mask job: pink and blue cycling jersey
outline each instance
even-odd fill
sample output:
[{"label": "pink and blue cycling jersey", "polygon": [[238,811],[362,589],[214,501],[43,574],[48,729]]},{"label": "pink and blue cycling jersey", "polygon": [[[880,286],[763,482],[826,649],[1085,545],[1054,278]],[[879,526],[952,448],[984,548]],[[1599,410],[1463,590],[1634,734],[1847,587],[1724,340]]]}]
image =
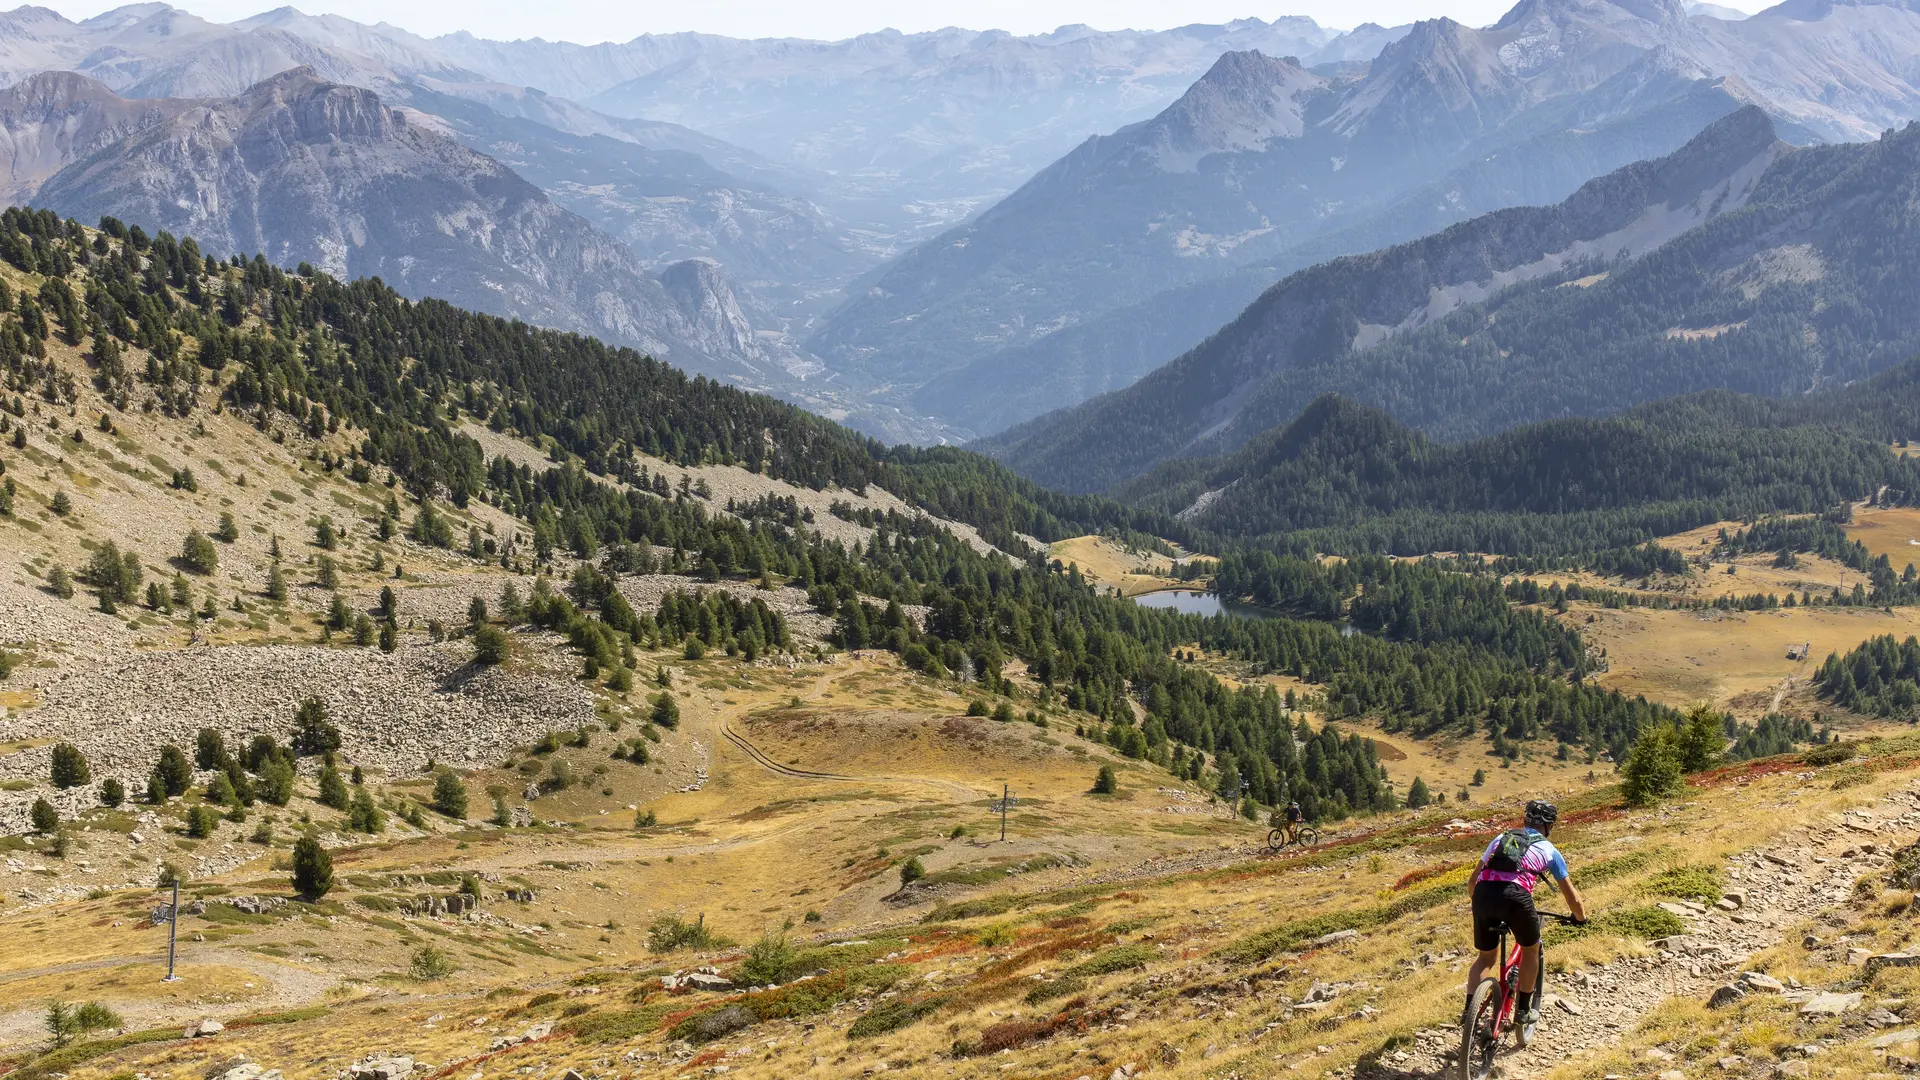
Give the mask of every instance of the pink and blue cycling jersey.
[{"label": "pink and blue cycling jersey", "polygon": [[1496,836],[1482,853],[1477,881],[1515,882],[1528,891],[1532,890],[1542,873],[1551,873],[1556,880],[1563,881],[1570,876],[1564,857],[1542,834],[1532,829],[1523,829],[1532,838],[1532,844],[1517,871],[1501,871],[1488,868],[1487,861],[1494,853],[1501,837]]}]

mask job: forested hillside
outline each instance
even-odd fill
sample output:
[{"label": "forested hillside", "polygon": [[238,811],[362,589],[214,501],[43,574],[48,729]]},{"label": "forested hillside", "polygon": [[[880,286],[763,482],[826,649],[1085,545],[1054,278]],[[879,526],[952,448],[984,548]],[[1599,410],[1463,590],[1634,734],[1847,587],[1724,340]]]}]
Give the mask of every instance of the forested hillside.
[{"label": "forested hillside", "polygon": [[1378,552],[1413,556],[1434,551],[1474,551],[1533,556],[1591,552],[1634,544],[1719,520],[1822,511],[1845,501],[1874,497],[1895,505],[1920,497],[1920,465],[1888,452],[1889,444],[1920,428],[1920,361],[1912,361],[1851,388],[1793,399],[1769,399],[1714,392],[1654,404],[1616,418],[1556,420],[1452,446],[1437,443],[1379,411],[1330,394],[1313,403],[1301,417],[1223,458],[1173,461],[1116,490],[1116,495],[1152,509],[1183,515],[1196,530],[1299,552]]},{"label": "forested hillside", "polygon": [[[93,382],[111,407],[159,411],[187,424],[205,410],[233,411],[282,439],[312,439],[317,465],[376,482],[387,474],[407,497],[415,539],[447,548],[458,543],[433,507],[486,502],[525,521],[532,544],[474,556],[574,571],[569,597],[548,602],[540,618],[584,647],[617,657],[619,640],[662,640],[659,615],[633,611],[605,580],[660,569],[699,580],[783,581],[806,589],[844,647],[891,649],[922,673],[997,687],[1008,659],[1020,658],[1053,698],[1101,718],[1105,742],[1207,780],[1227,761],[1262,802],[1297,796],[1327,815],[1381,807],[1392,799],[1371,748],[1360,739],[1298,745],[1296,715],[1271,687],[1232,689],[1175,655],[1189,645],[1320,686],[1336,716],[1375,714],[1424,729],[1471,723],[1521,702],[1535,703],[1513,730],[1617,751],[1656,707],[1578,683],[1584,653],[1576,639],[1490,638],[1476,628],[1432,623],[1425,631],[1349,637],[1325,621],[1244,622],[1179,616],[1102,595],[1075,574],[1050,566],[1018,536],[1173,525],[1167,518],[1097,499],[1053,496],[966,452],[889,450],[789,406],[687,376],[626,350],[428,302],[410,303],[375,281],[342,283],[316,272],[288,273],[260,259],[209,260],[187,239],[148,235],[109,219],[97,233],[44,213],[13,210],[0,219],[0,253],[28,286],[5,292],[0,351],[13,415],[75,403],[78,383],[50,358],[49,340],[83,347]],[[982,554],[932,517],[883,514],[864,546],[831,541],[775,506],[719,508],[650,480],[636,451],[682,462],[726,461],[812,487],[883,485],[920,510],[977,524],[1005,553]],[[488,456],[461,427],[471,421],[551,447],[552,468]],[[9,472],[8,511],[41,519],[58,492]],[[779,649],[779,631],[743,631],[756,648]],[[12,456],[42,452],[17,426]],[[409,513],[393,502],[381,529]],[[902,614],[909,604],[926,608],[924,621]]]}]

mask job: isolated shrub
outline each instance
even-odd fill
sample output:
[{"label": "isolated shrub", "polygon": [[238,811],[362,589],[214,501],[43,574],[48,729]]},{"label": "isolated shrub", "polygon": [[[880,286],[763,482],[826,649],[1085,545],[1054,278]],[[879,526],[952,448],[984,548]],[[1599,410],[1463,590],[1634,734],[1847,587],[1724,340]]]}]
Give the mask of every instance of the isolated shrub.
[{"label": "isolated shrub", "polygon": [[666,952],[684,948],[701,950],[718,947],[725,944],[724,940],[713,935],[705,927],[703,915],[691,923],[676,915],[668,914],[657,917],[648,929],[649,948],[656,952]]},{"label": "isolated shrub", "polygon": [[798,953],[784,935],[764,935],[751,946],[734,982],[746,985],[775,986],[787,981]]},{"label": "isolated shrub", "polygon": [[66,599],[71,599],[75,592],[71,575],[64,567],[56,565],[49,572],[47,578],[47,589],[59,598]]},{"label": "isolated shrub", "polygon": [[1427,806],[1431,801],[1430,791],[1422,778],[1416,777],[1408,790],[1406,801],[1407,807],[1417,809]]},{"label": "isolated shrub", "polygon": [[103,781],[100,787],[100,798],[102,805],[111,808],[117,808],[124,802],[126,794],[124,785],[120,779],[110,777]]},{"label": "isolated shrub", "polygon": [[417,950],[412,954],[409,972],[412,978],[421,981],[437,981],[449,977],[457,970],[450,955],[437,947],[427,946]]},{"label": "isolated shrub", "polygon": [[302,836],[294,845],[292,853],[292,884],[295,892],[310,899],[317,899],[325,895],[333,886],[333,870],[331,858],[327,851],[311,836]]},{"label": "isolated shrub", "polygon": [[917,856],[908,858],[901,866],[899,873],[900,883],[903,888],[925,877],[926,873],[925,868]]},{"label": "isolated shrub", "polygon": [[82,752],[72,744],[63,742],[55,746],[51,752],[51,782],[57,788],[63,790],[83,786],[91,782],[90,768]]},{"label": "isolated shrub", "polygon": [[1111,765],[1102,765],[1098,771],[1091,791],[1095,794],[1114,794],[1117,790],[1117,777]]}]

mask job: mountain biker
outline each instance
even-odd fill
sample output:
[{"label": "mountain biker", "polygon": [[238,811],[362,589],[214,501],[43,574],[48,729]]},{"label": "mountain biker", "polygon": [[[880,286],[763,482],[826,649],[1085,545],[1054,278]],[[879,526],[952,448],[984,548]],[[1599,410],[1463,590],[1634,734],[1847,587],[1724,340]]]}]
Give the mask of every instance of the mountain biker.
[{"label": "mountain biker", "polygon": [[1556,806],[1537,799],[1526,804],[1523,828],[1502,833],[1490,842],[1468,884],[1471,897],[1474,943],[1478,954],[1470,968],[1467,983],[1469,997],[1497,961],[1498,923],[1508,925],[1521,952],[1516,1002],[1522,1044],[1530,1042],[1539,1019],[1536,991],[1539,972],[1540,919],[1534,907],[1532,891],[1541,874],[1550,873],[1565,896],[1575,922],[1582,923],[1587,919],[1583,898],[1571,882],[1564,857],[1547,838],[1558,817]]},{"label": "mountain biker", "polygon": [[1303,818],[1303,813],[1297,800],[1290,800],[1284,811],[1288,841],[1292,842],[1298,839],[1299,827]]}]

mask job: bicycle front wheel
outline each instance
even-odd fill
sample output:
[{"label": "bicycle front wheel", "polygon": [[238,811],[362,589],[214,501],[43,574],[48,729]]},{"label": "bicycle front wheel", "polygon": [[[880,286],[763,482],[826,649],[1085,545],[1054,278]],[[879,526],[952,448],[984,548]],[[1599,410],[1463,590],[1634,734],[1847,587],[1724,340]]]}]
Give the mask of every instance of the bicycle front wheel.
[{"label": "bicycle front wheel", "polygon": [[1318,831],[1309,827],[1302,827],[1298,833],[1296,842],[1305,847],[1318,845]]},{"label": "bicycle front wheel", "polygon": [[1496,1029],[1501,1001],[1497,980],[1490,977],[1483,979],[1470,996],[1462,1020],[1462,1038],[1456,1080],[1487,1080],[1493,1070],[1498,1041]]}]

